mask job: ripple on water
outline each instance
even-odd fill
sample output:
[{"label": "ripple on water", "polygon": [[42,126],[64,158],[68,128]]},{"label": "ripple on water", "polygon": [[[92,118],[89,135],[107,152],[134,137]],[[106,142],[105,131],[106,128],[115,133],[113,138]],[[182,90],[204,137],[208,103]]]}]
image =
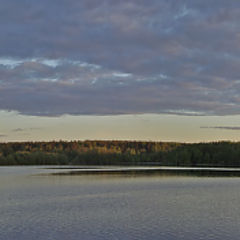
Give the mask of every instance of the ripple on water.
[{"label": "ripple on water", "polygon": [[200,178],[118,178],[97,179],[69,178],[62,176],[58,181],[42,177],[26,179],[21,178],[21,184],[13,185],[0,189],[0,240],[26,240],[30,239],[45,240],[61,239],[74,240],[80,239],[87,240],[115,239],[134,240],[146,240],[150,239],[169,240],[202,240],[223,240],[227,239],[238,240],[240,233],[239,229],[240,215],[239,205],[240,189],[240,180],[223,178],[216,179]]}]

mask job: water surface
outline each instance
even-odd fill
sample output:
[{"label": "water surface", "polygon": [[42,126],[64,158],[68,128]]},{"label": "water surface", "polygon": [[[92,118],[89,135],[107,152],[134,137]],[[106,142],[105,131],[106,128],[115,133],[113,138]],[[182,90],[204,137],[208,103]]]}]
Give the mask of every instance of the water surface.
[{"label": "water surface", "polygon": [[187,239],[223,240],[227,239],[238,240],[240,235],[239,225],[240,221],[240,210],[239,206],[240,192],[240,178],[222,177],[213,178],[209,177],[190,177],[142,176],[88,175],[41,175],[47,173],[67,171],[63,169],[45,169],[38,167],[0,167],[0,240],[51,240],[58,239],[75,240],[115,239],[124,240],[137,239],[150,240],[154,239],[165,240]]}]

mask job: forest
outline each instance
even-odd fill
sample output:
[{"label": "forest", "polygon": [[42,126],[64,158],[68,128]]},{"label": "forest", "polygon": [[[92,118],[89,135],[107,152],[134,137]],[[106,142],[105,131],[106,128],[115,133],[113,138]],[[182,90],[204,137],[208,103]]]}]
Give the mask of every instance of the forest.
[{"label": "forest", "polygon": [[162,142],[127,141],[89,141],[75,141],[29,142],[18,142],[0,143],[0,165],[4,166],[11,165],[130,165],[163,166],[176,166],[199,167],[240,167],[240,142],[226,142],[228,141],[205,143],[192,143]]}]

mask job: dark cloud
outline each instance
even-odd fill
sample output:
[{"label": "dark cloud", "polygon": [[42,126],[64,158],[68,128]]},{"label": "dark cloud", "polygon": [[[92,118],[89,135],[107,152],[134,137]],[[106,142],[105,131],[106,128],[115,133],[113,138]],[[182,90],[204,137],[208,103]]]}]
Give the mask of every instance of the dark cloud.
[{"label": "dark cloud", "polygon": [[228,130],[240,130],[240,127],[225,126],[213,126],[209,127],[202,127],[200,128],[213,129]]},{"label": "dark cloud", "polygon": [[240,113],[240,72],[239,68],[240,60],[240,49],[239,45],[240,35],[239,27],[240,21],[240,2],[233,0],[198,0],[194,1],[190,0],[179,1],[171,0],[135,0],[131,1],[109,0],[102,1],[92,0],[84,0],[80,1],[72,0],[30,0],[14,1],[0,0],[1,7],[0,12],[0,110],[15,110],[23,114],[36,115],[87,114],[148,113],[171,113],[197,115],[224,115]]}]

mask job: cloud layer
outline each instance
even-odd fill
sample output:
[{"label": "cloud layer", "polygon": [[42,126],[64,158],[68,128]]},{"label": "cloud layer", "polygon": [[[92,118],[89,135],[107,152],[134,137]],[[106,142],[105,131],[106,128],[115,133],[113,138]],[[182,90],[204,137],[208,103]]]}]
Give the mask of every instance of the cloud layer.
[{"label": "cloud layer", "polygon": [[1,7],[0,16],[0,110],[14,110],[27,115],[98,114],[139,113],[170,113],[198,115],[224,115],[240,113],[240,32],[239,28],[240,20],[240,2],[233,0],[195,0],[174,1],[170,0],[148,0],[119,1],[107,0],[103,1],[91,0],[78,1],[74,0],[32,0],[14,1],[0,0]]},{"label": "cloud layer", "polygon": [[207,127],[202,127],[200,128],[207,129],[213,129],[228,130],[235,130],[233,131],[238,130],[240,130],[240,127],[234,126],[211,126]]}]

